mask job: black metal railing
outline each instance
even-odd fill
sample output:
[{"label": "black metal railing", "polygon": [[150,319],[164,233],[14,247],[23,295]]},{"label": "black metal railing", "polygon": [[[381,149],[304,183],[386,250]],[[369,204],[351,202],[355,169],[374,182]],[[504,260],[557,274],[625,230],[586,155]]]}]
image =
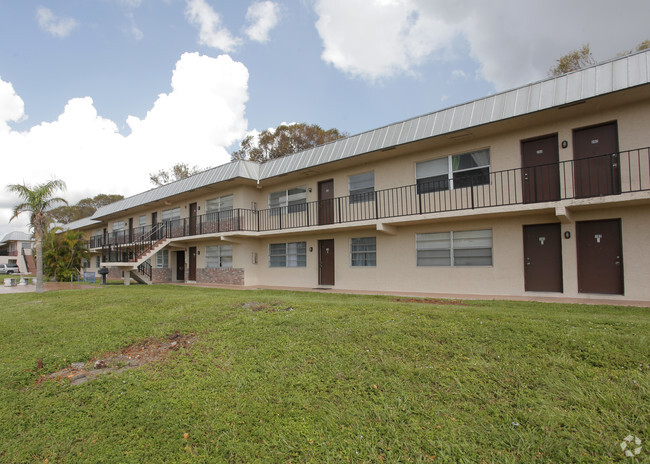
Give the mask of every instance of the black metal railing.
[{"label": "black metal railing", "polygon": [[90,237],[90,248],[110,247],[115,261],[136,261],[144,249],[150,250],[153,243],[163,238],[172,238],[237,231],[259,232],[319,226],[435,213],[613,195],[650,190],[650,148],[644,148],[594,157],[491,172],[482,171],[473,176],[465,173],[460,177],[391,188],[358,195],[337,197],[330,199],[261,210],[237,209],[166,221],[152,226]]},{"label": "black metal railing", "polygon": [[140,274],[146,276],[151,282],[152,278],[152,267],[150,263],[146,261],[144,261],[144,262],[138,265],[137,270]]}]

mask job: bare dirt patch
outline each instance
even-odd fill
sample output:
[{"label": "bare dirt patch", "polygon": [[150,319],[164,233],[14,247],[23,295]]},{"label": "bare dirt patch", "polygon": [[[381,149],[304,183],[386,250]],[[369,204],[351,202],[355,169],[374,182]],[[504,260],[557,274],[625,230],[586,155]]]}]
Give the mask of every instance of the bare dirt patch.
[{"label": "bare dirt patch", "polygon": [[461,300],[445,299],[423,298],[397,298],[392,300],[396,302],[415,303],[443,305],[469,306],[473,306],[472,305]]},{"label": "bare dirt patch", "polygon": [[175,333],[162,340],[146,339],[127,347],[118,353],[108,353],[85,362],[73,363],[69,366],[57,372],[40,377],[37,382],[41,383],[48,380],[60,381],[65,379],[69,380],[71,385],[78,385],[95,379],[99,376],[110,373],[120,373],[126,370],[133,369],[150,363],[162,361],[170,352],[189,347],[196,337],[194,333],[186,334]]}]

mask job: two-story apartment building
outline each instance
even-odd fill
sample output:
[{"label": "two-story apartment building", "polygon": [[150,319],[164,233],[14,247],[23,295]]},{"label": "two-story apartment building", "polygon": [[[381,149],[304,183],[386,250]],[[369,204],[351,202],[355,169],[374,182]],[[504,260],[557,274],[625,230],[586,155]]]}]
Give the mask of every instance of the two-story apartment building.
[{"label": "two-story apartment building", "polygon": [[108,205],[77,226],[89,232],[92,267],[107,266],[145,282],[206,282],[252,286],[262,285],[359,290],[502,295],[540,295],[650,300],[650,246],[648,242],[650,216],[650,52],[646,51],[346,138],[264,164],[238,160]]},{"label": "two-story apartment building", "polygon": [[0,241],[0,264],[10,264],[17,265],[22,273],[30,273],[35,272],[35,264],[32,252],[33,239],[31,235],[20,231],[15,231],[7,234]]}]

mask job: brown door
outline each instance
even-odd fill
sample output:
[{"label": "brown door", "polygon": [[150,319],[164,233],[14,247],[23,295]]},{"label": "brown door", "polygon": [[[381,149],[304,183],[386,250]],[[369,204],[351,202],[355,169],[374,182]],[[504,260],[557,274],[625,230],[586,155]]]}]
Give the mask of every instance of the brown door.
[{"label": "brown door", "polygon": [[334,239],[318,240],[319,248],[319,285],[334,285],[335,281],[334,250]]},{"label": "brown door", "polygon": [[623,282],[623,269],[621,231],[621,223],[619,219],[576,222],[577,261],[578,273],[578,290],[582,293],[623,294],[624,287]]},{"label": "brown door", "polygon": [[334,221],[334,201],[333,180],[318,182],[318,196],[319,204],[318,211],[319,223],[320,225],[327,224],[332,224]]},{"label": "brown door", "polygon": [[151,225],[152,237],[154,240],[158,240],[160,238],[157,225],[157,212],[153,212],[151,215]]},{"label": "brown door", "polygon": [[524,203],[529,203],[559,200],[560,196],[560,184],[558,164],[559,159],[557,134],[527,141],[522,141],[521,145],[523,174],[522,175],[522,186]]},{"label": "brown door", "polygon": [[185,279],[185,255],[184,251],[177,251],[176,253],[177,267],[177,273],[176,280],[180,281],[184,281]]},{"label": "brown door", "polygon": [[128,240],[130,243],[133,242],[134,237],[133,230],[133,218],[129,218],[128,225],[128,234],[129,240]]},{"label": "brown door", "polygon": [[195,247],[190,247],[189,250],[189,272],[188,279],[191,281],[196,281],[196,262],[197,248]]},{"label": "brown door", "polygon": [[575,130],[573,134],[574,158],[574,167],[575,197],[580,198],[615,194],[620,192],[620,180],[617,126],[616,122],[593,127]]},{"label": "brown door", "polygon": [[197,203],[191,203],[189,206],[189,235],[196,235],[197,231]]},{"label": "brown door", "polygon": [[524,267],[525,291],[555,292],[563,292],[561,228],[559,223],[547,224],[527,225],[523,227],[524,245]]}]

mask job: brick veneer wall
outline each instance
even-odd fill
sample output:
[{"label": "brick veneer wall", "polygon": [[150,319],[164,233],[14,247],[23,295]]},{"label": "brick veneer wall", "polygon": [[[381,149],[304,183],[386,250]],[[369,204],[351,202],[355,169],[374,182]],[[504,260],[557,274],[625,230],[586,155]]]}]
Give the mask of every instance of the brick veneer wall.
[{"label": "brick veneer wall", "polygon": [[235,285],[244,285],[244,269],[238,268],[205,268],[201,269],[197,269],[197,283],[211,283]]},{"label": "brick veneer wall", "polygon": [[152,268],[152,283],[156,283],[171,282],[172,280],[172,269],[168,268]]},{"label": "brick veneer wall", "polygon": [[109,272],[107,275],[107,279],[115,280],[116,279],[123,279],[123,276],[122,271],[115,267],[111,267],[109,268]]}]

